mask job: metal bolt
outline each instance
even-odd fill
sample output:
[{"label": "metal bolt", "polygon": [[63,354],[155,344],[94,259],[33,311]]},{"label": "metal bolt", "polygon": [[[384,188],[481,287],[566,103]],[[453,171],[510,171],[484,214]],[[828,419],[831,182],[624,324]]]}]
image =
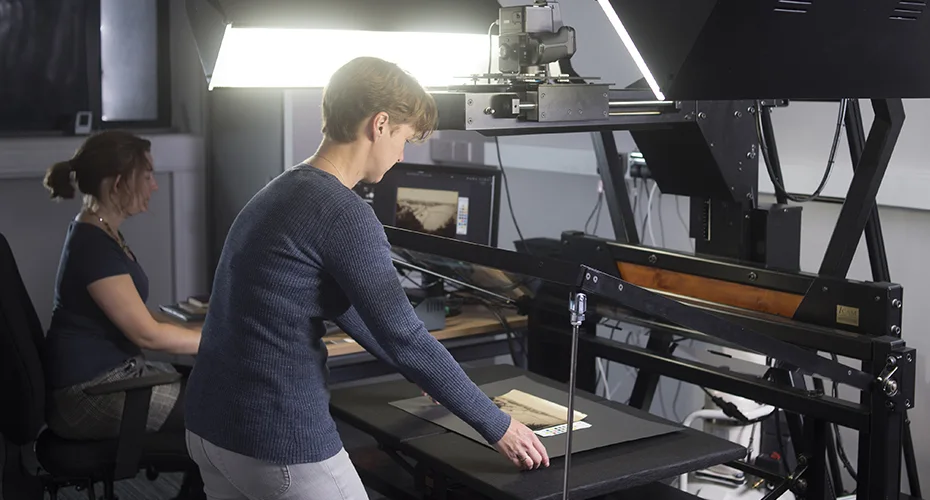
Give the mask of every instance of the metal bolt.
[{"label": "metal bolt", "polygon": [[853,374],[852,370],[848,370],[847,374],[848,376],[852,376],[852,372]]},{"label": "metal bolt", "polygon": [[894,380],[890,379],[885,382],[884,387],[884,391],[887,396],[891,397],[895,396],[898,392],[898,383]]},{"label": "metal bolt", "polygon": [[648,258],[649,263],[654,264],[657,262],[657,256],[653,254],[654,255],[650,255]]},{"label": "metal bolt", "polygon": [[875,302],[880,302],[881,299],[880,296],[875,296],[874,299]]},{"label": "metal bolt", "polygon": [[807,481],[804,479],[799,479],[797,482],[797,486],[799,490],[806,490],[807,486]]},{"label": "metal bolt", "polygon": [[701,119],[705,119],[706,117],[706,113],[702,112],[699,112],[698,114],[698,118]]},{"label": "metal bolt", "polygon": [[711,142],[710,145],[710,147],[713,147],[711,148],[715,147],[715,143]]},{"label": "metal bolt", "polygon": [[619,284],[618,286],[618,290],[621,291],[623,291],[623,284]]},{"label": "metal bolt", "polygon": [[738,110],[734,112],[734,117],[737,118],[741,118],[742,116],[742,112]]},{"label": "metal bolt", "polygon": [[607,96],[608,98],[608,93],[603,93],[602,96],[606,98]]},{"label": "metal bolt", "polygon": [[910,400],[908,398],[906,401],[905,399],[905,404],[906,408],[911,408],[912,406],[912,404]]},{"label": "metal bolt", "polygon": [[892,325],[891,330],[891,332],[895,335],[900,335],[901,333],[901,328],[897,325]]},{"label": "metal bolt", "polygon": [[895,366],[897,363],[897,358],[892,355],[890,355],[886,360],[886,364],[890,366]]},{"label": "metal bolt", "polygon": [[546,113],[544,111],[542,114],[541,112],[541,117],[544,118],[546,117]]},{"label": "metal bolt", "polygon": [[473,103],[473,99],[468,99],[467,101],[467,105],[470,106],[472,106],[474,102]]},{"label": "metal bolt", "polygon": [[583,109],[579,109],[578,112],[581,115],[583,115],[583,111],[584,113]]},{"label": "metal bolt", "polygon": [[593,277],[593,282],[596,283],[598,282],[598,277],[596,276]]},{"label": "metal bolt", "polygon": [[822,288],[822,292],[827,292],[829,291],[828,287],[824,286]]},{"label": "metal bolt", "polygon": [[602,113],[604,117],[607,117],[608,116],[608,112],[607,111],[603,111],[603,113]]},{"label": "metal bolt", "polygon": [[913,362],[913,358],[911,354],[907,354],[906,357],[907,362],[909,363]]},{"label": "metal bolt", "polygon": [[894,403],[891,401],[886,401],[885,405],[887,409],[894,409]]},{"label": "metal bolt", "polygon": [[754,272],[750,272],[748,276],[748,278],[752,281],[756,281],[758,277],[758,275]]},{"label": "metal bolt", "polygon": [[494,110],[492,108],[488,107],[486,109],[485,107],[484,113],[488,115],[494,114]]},{"label": "metal bolt", "polygon": [[893,299],[892,302],[893,307],[900,309],[902,308],[902,304],[901,300],[897,299]]},{"label": "metal bolt", "polygon": [[[746,198],[750,200],[754,199],[753,198],[753,194],[750,192],[749,191],[746,195]],[[748,219],[748,216],[747,217]]]},{"label": "metal bolt", "polygon": [[473,120],[470,116],[467,120],[468,125],[473,123]]},{"label": "metal bolt", "polygon": [[755,159],[756,157],[756,153],[755,151],[751,151],[746,154],[747,158],[751,159]]},{"label": "metal bolt", "polygon": [[590,280],[591,278],[591,277],[590,273],[586,273],[586,280]]},{"label": "metal bolt", "polygon": [[756,113],[756,109],[754,106],[750,106],[747,110],[750,114],[754,114]]},{"label": "metal bolt", "polygon": [[545,92],[544,94],[543,92],[541,95],[541,98],[545,98],[546,96]]}]

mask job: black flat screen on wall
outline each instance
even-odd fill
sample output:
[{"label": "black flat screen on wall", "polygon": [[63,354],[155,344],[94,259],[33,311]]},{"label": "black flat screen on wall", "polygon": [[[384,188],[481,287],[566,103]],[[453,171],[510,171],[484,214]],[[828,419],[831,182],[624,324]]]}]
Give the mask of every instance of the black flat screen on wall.
[{"label": "black flat screen on wall", "polygon": [[58,131],[72,129],[76,112],[91,110],[88,74],[88,43],[89,27],[99,26],[99,4],[82,0],[39,1],[35,0],[0,0],[0,132]]}]

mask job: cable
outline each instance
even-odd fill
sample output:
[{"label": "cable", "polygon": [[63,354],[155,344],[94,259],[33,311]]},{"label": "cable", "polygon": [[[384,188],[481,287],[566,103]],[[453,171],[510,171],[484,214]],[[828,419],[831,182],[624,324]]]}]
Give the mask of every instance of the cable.
[{"label": "cable", "polygon": [[585,234],[596,234],[596,228],[594,233],[588,233],[588,228],[592,220],[596,220],[596,216],[599,215],[600,208],[603,198],[603,193],[599,193],[595,204],[585,224],[584,229]]},{"label": "cable", "polygon": [[597,206],[597,212],[595,216],[594,223],[594,227],[592,233],[594,235],[596,235],[598,230],[601,213],[603,205],[604,195],[602,190],[599,195],[601,198],[601,200]]},{"label": "cable", "polygon": [[662,214],[662,193],[660,190],[658,193],[657,208],[657,217],[660,229],[661,245],[664,248],[666,245],[665,239],[664,226]]},{"label": "cable", "polygon": [[511,217],[521,242],[524,248],[528,254],[532,255],[525,243],[525,239],[520,228],[514,213],[509,187],[508,179],[502,162],[501,149],[498,137],[494,136],[498,165],[501,171],[506,194],[508,207],[509,207]]},{"label": "cable", "polygon": [[[844,467],[850,475],[853,480],[858,484],[857,474],[856,471],[851,464],[846,454],[839,428],[837,424],[832,423],[836,442],[837,453]],[[832,396],[838,399],[838,383],[833,380],[832,387]],[[839,362],[838,357],[835,353],[831,353],[832,360],[835,362]]]},{"label": "cable", "polygon": [[676,213],[682,225],[685,230],[686,236],[692,252],[694,252],[694,242],[689,233],[690,232],[690,228],[689,224],[685,221],[684,217],[680,211],[680,196],[675,196],[676,208]]},{"label": "cable", "polygon": [[492,31],[495,25],[499,27],[499,21],[495,20],[489,27],[488,32],[488,43],[489,47],[488,64],[488,68],[487,72],[488,76],[488,84],[492,83],[491,82],[491,76],[493,56],[493,42]]},{"label": "cable", "polygon": [[647,212],[643,222],[643,230],[640,232],[645,232],[648,228],[648,234],[654,247],[658,245],[654,234],[651,222],[652,205],[655,193],[657,190],[658,185],[654,181],[652,189],[651,187],[647,201]]},{"label": "cable", "polygon": [[[813,194],[809,196],[800,196],[789,194],[781,180],[774,174],[772,160],[764,132],[766,128],[771,129],[771,112],[769,108],[763,106],[761,101],[756,101],[757,115],[756,124],[757,134],[762,152],[763,160],[771,181],[777,190],[781,190],[789,200],[802,203],[814,200],[819,197],[826,185],[831,175],[841,132],[844,125],[844,120],[849,99],[841,99],[836,128],[826,169],[819,185]],[[770,134],[774,141],[774,132],[769,130]]]}]

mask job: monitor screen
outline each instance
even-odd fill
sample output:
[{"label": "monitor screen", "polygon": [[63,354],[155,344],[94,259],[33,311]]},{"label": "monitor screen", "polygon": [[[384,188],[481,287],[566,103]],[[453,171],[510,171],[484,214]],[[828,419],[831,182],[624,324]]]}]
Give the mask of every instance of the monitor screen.
[{"label": "monitor screen", "polygon": [[470,167],[398,163],[376,184],[359,184],[355,191],[371,205],[382,224],[484,245],[497,246],[498,217],[500,194],[500,174],[498,170],[488,167]]}]

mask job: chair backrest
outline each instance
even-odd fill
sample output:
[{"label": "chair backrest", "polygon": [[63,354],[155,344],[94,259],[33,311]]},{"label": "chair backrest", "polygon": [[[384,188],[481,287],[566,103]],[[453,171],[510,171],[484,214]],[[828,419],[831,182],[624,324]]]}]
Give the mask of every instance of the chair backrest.
[{"label": "chair backrest", "polygon": [[12,250],[4,236],[0,233],[0,409],[0,433],[16,445],[22,446],[36,439],[45,421],[45,406],[46,388],[41,353],[44,343],[44,332],[21,277]]}]

